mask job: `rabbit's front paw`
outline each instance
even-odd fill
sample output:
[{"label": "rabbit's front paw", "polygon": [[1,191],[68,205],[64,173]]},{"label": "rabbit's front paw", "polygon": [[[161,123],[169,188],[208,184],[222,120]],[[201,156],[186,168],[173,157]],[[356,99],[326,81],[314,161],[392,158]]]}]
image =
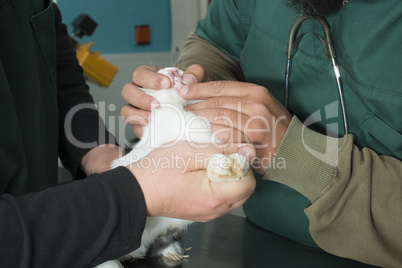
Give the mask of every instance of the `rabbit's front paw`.
[{"label": "rabbit's front paw", "polygon": [[248,170],[249,166],[245,156],[237,153],[226,156],[222,154],[217,154],[211,157],[208,163],[207,169],[207,173],[210,180],[216,182],[229,181],[233,181],[242,179],[246,174]]}]

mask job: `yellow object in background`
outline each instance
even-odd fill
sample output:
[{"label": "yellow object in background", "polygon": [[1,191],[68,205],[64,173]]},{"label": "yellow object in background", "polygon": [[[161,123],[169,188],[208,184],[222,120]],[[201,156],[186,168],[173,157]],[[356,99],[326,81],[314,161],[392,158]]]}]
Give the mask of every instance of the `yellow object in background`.
[{"label": "yellow object in background", "polygon": [[98,84],[103,87],[108,87],[114,78],[118,70],[117,68],[101,57],[99,51],[95,52],[90,51],[89,48],[96,43],[95,42],[91,42],[87,44],[79,44],[76,48],[76,52],[79,63],[84,70],[84,75],[94,81]]}]

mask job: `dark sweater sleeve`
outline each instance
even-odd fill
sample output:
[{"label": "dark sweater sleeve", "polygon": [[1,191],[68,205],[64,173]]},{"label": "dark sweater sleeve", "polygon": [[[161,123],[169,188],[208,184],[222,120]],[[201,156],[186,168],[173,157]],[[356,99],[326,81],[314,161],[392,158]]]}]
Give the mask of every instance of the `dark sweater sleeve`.
[{"label": "dark sweater sleeve", "polygon": [[116,144],[115,139],[107,130],[96,108],[88,87],[83,77],[83,70],[80,66],[76,57],[76,53],[68,36],[67,27],[63,24],[60,12],[56,4],[54,4],[54,10],[56,34],[57,44],[56,43],[57,55],[57,75],[59,126],[59,156],[63,164],[72,174],[74,178],[83,178],[84,174],[78,167],[83,156],[93,148],[99,145],[110,143]]},{"label": "dark sweater sleeve", "polygon": [[2,267],[91,267],[107,260],[118,258],[134,250],[140,246],[142,233],[145,225],[146,213],[145,201],[139,185],[129,170],[122,166],[113,170],[100,174],[94,174],[85,179],[68,184],[51,188],[42,192],[34,193],[20,197],[14,197],[10,195],[0,196],[0,258]]}]

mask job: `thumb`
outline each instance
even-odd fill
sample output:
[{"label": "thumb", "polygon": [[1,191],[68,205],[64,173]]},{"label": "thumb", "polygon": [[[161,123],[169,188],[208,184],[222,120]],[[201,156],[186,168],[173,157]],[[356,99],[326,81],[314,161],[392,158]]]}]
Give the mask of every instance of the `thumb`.
[{"label": "thumb", "polygon": [[239,153],[244,156],[245,156],[248,162],[251,163],[251,162],[255,157],[256,159],[256,150],[253,145],[249,144],[241,144],[241,147],[239,149]]},{"label": "thumb", "polygon": [[183,75],[183,82],[186,84],[200,83],[201,82],[210,81],[212,80],[211,77],[205,69],[201,65],[195,64],[190,66],[189,66]]},{"label": "thumb", "polygon": [[250,165],[251,161],[256,158],[256,150],[252,144],[246,143],[242,143],[238,144],[231,144],[230,146],[226,146],[217,150],[214,154],[220,153],[225,155],[229,155],[235,153],[239,153],[244,156],[245,156]]}]

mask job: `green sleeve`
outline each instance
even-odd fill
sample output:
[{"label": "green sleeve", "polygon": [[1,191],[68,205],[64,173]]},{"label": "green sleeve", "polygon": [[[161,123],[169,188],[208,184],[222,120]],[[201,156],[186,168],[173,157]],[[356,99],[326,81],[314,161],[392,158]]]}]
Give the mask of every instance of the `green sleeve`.
[{"label": "green sleeve", "polygon": [[213,44],[199,37],[195,34],[191,33],[184,44],[182,52],[175,66],[185,71],[191,64],[198,64],[204,67],[211,75],[214,81],[222,80],[245,81],[244,76],[238,62],[234,60]]},{"label": "green sleeve", "polygon": [[304,210],[310,222],[310,232],[316,243],[323,249],[336,255],[383,267],[398,267],[402,262],[402,213],[401,207],[402,197],[402,162],[394,157],[382,156],[367,148],[360,149],[353,144],[353,136],[349,135],[339,139],[325,136],[310,130],[294,117],[278,149],[275,157],[283,159],[287,165],[282,169],[272,168],[264,175],[264,179],[277,181],[295,189],[311,200],[312,204]]}]

